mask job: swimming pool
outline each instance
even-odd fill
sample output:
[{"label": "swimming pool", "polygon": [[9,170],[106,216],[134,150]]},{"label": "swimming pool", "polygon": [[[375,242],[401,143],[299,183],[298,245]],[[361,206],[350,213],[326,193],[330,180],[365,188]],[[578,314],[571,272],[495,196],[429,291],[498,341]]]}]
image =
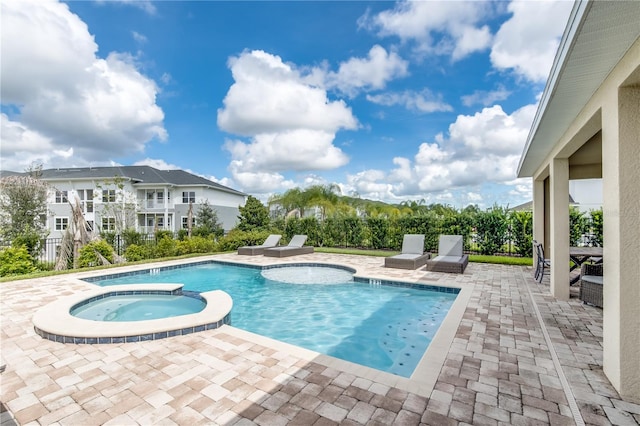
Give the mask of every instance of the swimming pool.
[{"label": "swimming pool", "polygon": [[90,279],[94,284],[111,285],[150,282],[183,282],[185,290],[202,292],[217,289],[227,292],[233,300],[231,324],[236,327],[342,359],[405,377],[410,377],[456,297],[457,289],[358,278],[343,283],[298,285],[263,278],[261,268],[228,265],[217,263],[205,263],[176,269],[156,269],[105,279]]}]

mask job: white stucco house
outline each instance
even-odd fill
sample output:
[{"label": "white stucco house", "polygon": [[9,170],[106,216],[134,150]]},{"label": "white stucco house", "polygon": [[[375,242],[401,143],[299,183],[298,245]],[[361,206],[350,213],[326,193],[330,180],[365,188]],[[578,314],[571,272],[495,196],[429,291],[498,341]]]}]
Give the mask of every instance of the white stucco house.
[{"label": "white stucco house", "polygon": [[534,239],[543,243],[547,257],[551,258],[550,291],[557,299],[568,300],[570,296],[569,281],[569,263],[569,218],[567,202],[571,180],[601,178],[604,222],[603,351],[603,371],[623,398],[640,402],[640,1],[576,1],[560,45],[519,164],[518,176],[533,178]]},{"label": "white stucco house", "polygon": [[80,203],[85,219],[94,231],[116,231],[128,228],[133,228],[142,233],[152,233],[157,230],[168,230],[174,232],[188,227],[189,207],[192,206],[192,215],[194,219],[203,203],[207,202],[216,212],[225,231],[232,229],[238,221],[239,207],[244,206],[247,195],[241,192],[187,172],[182,170],[161,170],[148,166],[122,166],[116,167],[66,168],[42,170],[41,179],[50,185],[46,222],[50,238],[60,238],[72,219],[69,201]]}]

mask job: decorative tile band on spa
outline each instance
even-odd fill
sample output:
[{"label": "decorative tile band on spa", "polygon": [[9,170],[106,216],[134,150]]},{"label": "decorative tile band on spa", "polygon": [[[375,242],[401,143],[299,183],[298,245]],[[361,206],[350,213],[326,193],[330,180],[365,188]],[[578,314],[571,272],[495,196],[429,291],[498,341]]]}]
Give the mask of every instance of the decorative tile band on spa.
[{"label": "decorative tile band on spa", "polygon": [[55,334],[46,332],[34,326],[34,329],[37,334],[46,339],[60,343],[85,344],[100,344],[123,343],[138,342],[163,339],[176,336],[185,335],[197,332],[219,328],[223,325],[231,325],[231,315],[230,313],[222,319],[216,322],[190,327],[174,330],[131,336],[109,337],[77,337]]}]

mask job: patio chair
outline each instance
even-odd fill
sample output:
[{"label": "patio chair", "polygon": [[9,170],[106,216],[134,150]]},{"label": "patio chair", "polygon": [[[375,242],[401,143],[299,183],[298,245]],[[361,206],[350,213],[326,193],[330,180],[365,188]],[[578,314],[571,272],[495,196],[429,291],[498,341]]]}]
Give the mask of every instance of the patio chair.
[{"label": "patio chair", "polygon": [[551,260],[544,257],[544,249],[541,243],[536,242],[534,247],[536,252],[536,269],[534,277],[538,282],[542,282],[544,275],[544,271],[545,267],[550,268],[551,266]]},{"label": "patio chair", "polygon": [[581,267],[580,284],[580,291],[579,298],[585,303],[602,308],[603,306],[603,263],[593,264],[584,263]]},{"label": "patio chair", "polygon": [[251,255],[249,256],[258,255],[262,255],[266,248],[271,248],[277,246],[281,238],[281,235],[275,234],[270,234],[266,239],[261,245],[249,246],[245,246],[238,248],[238,255]]},{"label": "patio chair", "polygon": [[424,265],[431,255],[424,252],[424,242],[425,236],[421,234],[405,234],[403,240],[401,253],[397,255],[385,258],[384,267],[414,270]]},{"label": "patio chair", "polygon": [[308,236],[304,235],[295,235],[291,240],[287,246],[282,246],[264,249],[263,256],[272,257],[285,257],[303,254],[308,254],[314,252],[314,246],[303,246]]},{"label": "patio chair", "polygon": [[427,261],[426,266],[427,271],[453,273],[463,273],[468,263],[468,255],[463,253],[463,237],[460,235],[440,235],[439,241],[438,256]]}]

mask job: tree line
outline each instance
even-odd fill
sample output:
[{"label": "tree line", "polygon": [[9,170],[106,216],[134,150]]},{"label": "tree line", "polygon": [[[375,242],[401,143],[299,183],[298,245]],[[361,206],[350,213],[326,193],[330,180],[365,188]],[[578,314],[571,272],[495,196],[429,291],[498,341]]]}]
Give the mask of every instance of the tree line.
[{"label": "tree line", "polygon": [[[437,251],[438,239],[441,234],[463,235],[466,251],[489,255],[507,254],[532,257],[532,213],[528,211],[514,211],[495,205],[483,211],[473,204],[462,209],[440,204],[427,204],[423,201],[408,201],[393,205],[340,194],[337,185],[311,186],[304,190],[295,188],[273,197],[265,204],[253,196],[249,196],[244,206],[240,207],[237,226],[224,236],[214,209],[207,205],[202,206],[196,216],[197,226],[190,231],[182,230],[176,233],[160,230],[151,235],[141,234],[130,228],[117,233],[103,232],[98,239],[66,252],[69,258],[55,263],[67,268],[92,266],[108,263],[128,262],[196,253],[207,253],[236,250],[239,246],[261,244],[270,233],[282,234],[285,242],[298,233],[308,235],[307,243],[319,247],[337,247],[382,250],[400,250],[404,234],[425,234],[425,251]],[[30,272],[53,267],[39,261],[47,231],[41,223],[46,208],[46,186],[34,176],[20,176],[0,180],[0,240],[11,243],[11,247],[0,250],[0,276]],[[597,210],[587,214],[570,208],[571,245],[602,245],[602,210]]]}]

